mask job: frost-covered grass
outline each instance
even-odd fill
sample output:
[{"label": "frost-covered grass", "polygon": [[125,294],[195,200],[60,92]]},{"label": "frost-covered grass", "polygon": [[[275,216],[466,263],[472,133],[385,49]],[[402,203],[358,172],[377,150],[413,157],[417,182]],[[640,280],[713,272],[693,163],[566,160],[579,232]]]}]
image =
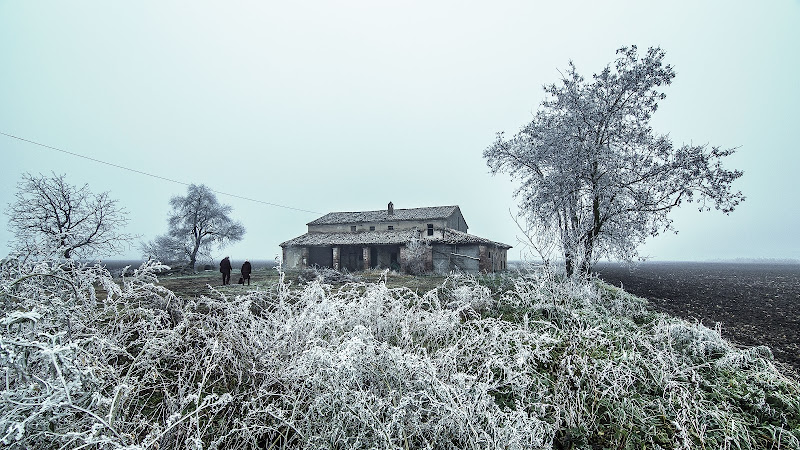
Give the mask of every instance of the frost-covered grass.
[{"label": "frost-covered grass", "polygon": [[[285,283],[233,296],[223,289],[196,299],[182,298],[159,286],[152,273],[158,266],[145,265],[119,285],[100,267],[79,267],[66,271],[48,262],[32,265],[6,259],[1,268],[0,358],[4,371],[0,424],[1,444],[17,448],[509,448],[800,448],[800,386],[774,368],[768,348],[737,349],[721,338],[718,331],[648,311],[644,301],[602,284],[560,280],[539,271],[516,276],[475,278],[454,275],[426,293],[373,281],[332,286],[315,280],[299,288]],[[100,301],[94,293],[99,287],[109,293]]]}]

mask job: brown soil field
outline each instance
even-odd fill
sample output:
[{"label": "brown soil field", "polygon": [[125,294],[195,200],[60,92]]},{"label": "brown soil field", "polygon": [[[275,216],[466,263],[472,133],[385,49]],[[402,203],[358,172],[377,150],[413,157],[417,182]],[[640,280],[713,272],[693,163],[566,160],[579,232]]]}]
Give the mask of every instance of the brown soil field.
[{"label": "brown soil field", "polygon": [[771,349],[776,360],[796,377],[800,371],[800,264],[741,263],[645,262],[631,269],[622,264],[600,263],[595,268],[602,280],[635,295],[648,299],[653,309],[712,327],[719,323],[724,337],[737,344],[744,346],[766,345]]}]

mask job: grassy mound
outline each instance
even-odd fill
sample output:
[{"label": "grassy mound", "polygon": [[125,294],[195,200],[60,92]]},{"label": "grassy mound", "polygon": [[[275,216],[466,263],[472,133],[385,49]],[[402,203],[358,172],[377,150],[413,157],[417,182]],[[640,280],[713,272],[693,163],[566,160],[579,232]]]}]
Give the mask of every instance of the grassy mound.
[{"label": "grassy mound", "polygon": [[[775,369],[768,348],[737,349],[720,337],[719,331],[647,311],[645,301],[606,285],[557,279],[543,273],[481,279],[454,275],[426,293],[390,287],[382,280],[335,286],[316,280],[294,289],[281,277],[270,287],[233,295],[213,289],[200,298],[182,298],[159,286],[153,273],[157,266],[143,266],[119,286],[101,267],[62,268],[45,262],[34,265],[5,260],[1,266],[0,360],[5,370],[5,389],[0,410],[0,440],[5,446],[23,448],[406,448],[800,448],[800,386]],[[95,292],[101,288],[108,293],[99,300]]]}]

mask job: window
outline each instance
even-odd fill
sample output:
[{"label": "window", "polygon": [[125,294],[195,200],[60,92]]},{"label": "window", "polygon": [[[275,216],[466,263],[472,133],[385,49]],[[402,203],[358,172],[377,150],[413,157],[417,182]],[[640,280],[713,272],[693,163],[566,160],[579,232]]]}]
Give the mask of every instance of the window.
[{"label": "window", "polygon": [[429,236],[433,236],[434,232],[434,228],[433,224],[427,224],[427,235]]},{"label": "window", "polygon": [[351,232],[355,232],[356,230],[356,226],[351,226],[350,228]]},{"label": "window", "polygon": [[370,226],[369,229],[371,231],[375,231],[375,226]]},{"label": "window", "polygon": [[391,225],[389,225],[388,228],[388,230],[394,230],[394,227]]}]

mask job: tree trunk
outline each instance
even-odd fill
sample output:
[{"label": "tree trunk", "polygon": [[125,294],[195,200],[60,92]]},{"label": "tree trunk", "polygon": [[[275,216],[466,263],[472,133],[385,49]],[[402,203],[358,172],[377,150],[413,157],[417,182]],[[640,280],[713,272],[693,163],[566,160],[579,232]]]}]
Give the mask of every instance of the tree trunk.
[{"label": "tree trunk", "polygon": [[581,262],[580,267],[580,271],[581,275],[586,276],[590,273],[592,267],[588,259],[585,259]]},{"label": "tree trunk", "polygon": [[[580,251],[578,244],[573,238],[577,236],[577,232],[579,228],[579,221],[578,217],[574,212],[570,211],[570,216],[569,224],[567,227],[566,233],[562,233],[562,242],[566,242],[565,249],[565,257],[566,273],[569,278],[575,273],[576,259],[576,255],[578,255]],[[564,240],[563,235],[568,238]],[[573,210],[576,208],[571,208],[569,209]]]},{"label": "tree trunk", "polygon": [[194,273],[195,272],[196,256],[199,250],[199,244],[196,244],[190,256],[189,266],[192,273]]},{"label": "tree trunk", "polygon": [[596,238],[594,232],[590,232],[588,235],[584,245],[584,253],[583,258],[580,264],[580,269],[581,273],[585,276],[589,274],[592,268],[593,252],[594,246],[594,242]]},{"label": "tree trunk", "polygon": [[592,228],[586,233],[586,237],[584,245],[583,260],[581,261],[580,268],[581,273],[585,276],[591,272],[592,268],[593,254],[595,242],[600,234],[602,226],[602,223],[600,215],[600,200],[597,194],[593,197],[592,214],[592,220],[593,218]]},{"label": "tree trunk", "polygon": [[565,268],[567,277],[571,277],[573,275],[574,271],[574,257],[572,253],[570,252],[565,252]]},{"label": "tree trunk", "polygon": [[199,251],[200,245],[201,245],[202,235],[201,231],[198,228],[196,224],[193,228],[192,233],[194,241],[194,246],[192,252],[190,256],[190,261],[189,263],[192,274],[195,270],[196,256]]}]

